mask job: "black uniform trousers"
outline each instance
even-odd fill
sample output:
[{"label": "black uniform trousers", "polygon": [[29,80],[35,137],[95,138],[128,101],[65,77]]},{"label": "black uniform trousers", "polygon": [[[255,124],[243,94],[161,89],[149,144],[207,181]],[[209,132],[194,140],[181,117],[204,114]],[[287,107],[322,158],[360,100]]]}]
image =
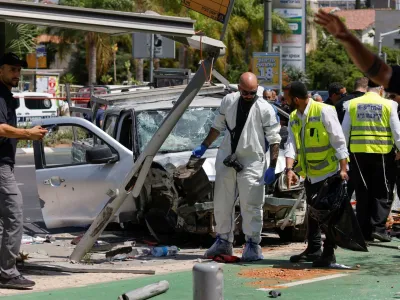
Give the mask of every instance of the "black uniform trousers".
[{"label": "black uniform trousers", "polygon": [[393,199],[393,192],[396,179],[396,174],[395,153],[393,151],[388,154],[360,153],[351,153],[351,159],[352,179],[355,185],[356,199],[356,211],[357,219],[365,239],[370,241],[372,232],[384,233],[386,229],[386,222],[389,215]]},{"label": "black uniform trousers", "polygon": [[[322,243],[321,240],[321,231],[319,222],[312,218],[308,212],[307,217],[307,234],[308,246],[307,248],[313,252],[321,248]],[[306,199],[308,205],[312,200],[318,193],[327,179],[317,182],[313,184],[306,178],[305,183]],[[324,254],[328,255],[332,255],[336,246],[334,242],[327,237],[325,238],[324,245]]]}]

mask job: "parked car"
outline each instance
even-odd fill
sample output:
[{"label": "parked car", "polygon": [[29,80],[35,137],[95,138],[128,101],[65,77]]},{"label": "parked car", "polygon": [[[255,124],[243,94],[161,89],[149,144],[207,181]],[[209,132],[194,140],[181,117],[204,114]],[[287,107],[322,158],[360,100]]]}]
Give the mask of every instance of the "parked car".
[{"label": "parked car", "polygon": [[42,118],[48,118],[57,116],[57,105],[56,100],[52,99],[53,95],[48,93],[28,92],[16,92],[18,93],[13,93],[13,97],[19,101],[19,105],[16,111],[17,119],[19,125],[26,125],[35,119]]},{"label": "parked car", "polygon": [[[43,218],[48,228],[71,226],[85,226],[91,223],[109,199],[106,194],[109,189],[116,189],[123,180],[160,126],[174,105],[174,101],[169,100],[149,101],[130,101],[128,98],[114,106],[107,106],[102,130],[84,119],[70,117],[45,120],[39,122],[41,126],[51,128],[48,139],[55,135],[65,134],[68,129],[74,137],[66,149],[69,156],[62,162],[60,156],[55,163],[43,149],[43,142],[35,142],[35,155],[36,175],[39,195],[42,205]],[[112,222],[125,223],[145,223],[154,234],[168,235],[177,232],[188,232],[198,234],[214,234],[213,203],[213,192],[195,203],[190,203],[182,193],[172,175],[177,167],[184,165],[189,161],[192,149],[199,145],[207,135],[224,94],[214,94],[203,96],[197,96],[175,126],[155,157],[140,197],[134,200],[130,195],[115,216]],[[269,230],[276,230],[284,240],[304,240],[305,232],[304,226],[305,208],[304,199],[298,207],[285,230],[278,229],[283,220],[299,197],[304,198],[303,180],[289,191],[281,188],[277,182],[266,188],[266,195],[264,209],[264,229]],[[222,134],[204,155],[203,168],[212,186],[215,180],[215,161],[218,148],[223,138]],[[107,147],[116,158],[108,162],[101,158],[87,161],[87,152],[98,147]],[[283,153],[283,140],[276,169],[277,179],[281,175],[285,167],[285,159]],[[236,207],[237,223],[236,234],[240,235],[240,209]],[[277,108],[280,118],[288,118],[288,114]],[[266,152],[266,161],[270,160],[270,153]],[[287,129],[282,127],[283,136]]]}]

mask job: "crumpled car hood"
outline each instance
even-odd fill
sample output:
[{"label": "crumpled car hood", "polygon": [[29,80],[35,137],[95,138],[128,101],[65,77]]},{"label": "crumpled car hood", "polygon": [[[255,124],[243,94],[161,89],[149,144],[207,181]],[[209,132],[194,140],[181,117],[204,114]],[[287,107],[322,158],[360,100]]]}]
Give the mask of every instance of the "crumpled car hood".
[{"label": "crumpled car hood", "polygon": [[[189,152],[181,152],[162,154],[158,154],[153,160],[158,163],[164,167],[164,168],[169,169],[168,165],[169,166],[173,165],[175,168],[179,166],[184,165],[188,162],[190,157],[192,153],[188,151]],[[211,181],[214,181],[216,172],[215,169],[215,162],[218,149],[210,149],[206,151],[203,157],[207,159],[206,160],[203,165],[203,168]],[[276,168],[275,173],[281,173],[284,169],[286,164],[284,155],[282,150],[280,150],[278,161]],[[269,164],[270,155],[269,151],[266,154],[266,159]]]}]

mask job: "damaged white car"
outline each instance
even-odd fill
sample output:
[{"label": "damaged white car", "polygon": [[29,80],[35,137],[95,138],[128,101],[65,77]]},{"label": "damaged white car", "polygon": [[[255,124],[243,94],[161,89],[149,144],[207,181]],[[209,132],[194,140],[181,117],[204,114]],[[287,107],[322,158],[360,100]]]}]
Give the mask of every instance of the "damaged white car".
[{"label": "damaged white car", "polygon": [[[48,228],[90,225],[109,199],[105,192],[120,185],[142,151],[160,126],[175,102],[167,97],[142,100],[133,93],[125,93],[118,96],[108,95],[103,97],[110,100],[110,105],[106,111],[102,130],[84,119],[71,117],[40,120],[35,124],[51,129],[44,141],[36,142],[34,146],[37,184],[44,220]],[[135,200],[130,194],[114,217],[113,222],[122,223],[145,223],[154,236],[167,236],[177,232],[187,232],[197,234],[214,234],[213,203],[213,183],[215,179],[215,160],[219,145],[223,138],[222,134],[201,159],[191,159],[191,150],[201,143],[208,133],[221,101],[228,91],[220,90],[196,96],[160,149],[145,182],[140,197]],[[289,190],[285,189],[284,184],[279,184],[279,177],[285,166],[285,159],[283,155],[283,144],[287,137],[287,129],[283,125],[281,150],[276,169],[277,179],[275,183],[266,187],[266,195],[264,209],[264,230],[276,230],[284,240],[301,241],[305,239],[305,206],[303,181]],[[283,230],[278,229],[289,213],[299,197],[303,198],[290,217],[287,227]],[[237,205],[237,224],[236,235],[241,235],[240,211]],[[288,114],[278,109],[282,125],[287,122]],[[62,149],[51,153],[44,151],[45,144]],[[269,161],[269,152],[265,158]]]}]

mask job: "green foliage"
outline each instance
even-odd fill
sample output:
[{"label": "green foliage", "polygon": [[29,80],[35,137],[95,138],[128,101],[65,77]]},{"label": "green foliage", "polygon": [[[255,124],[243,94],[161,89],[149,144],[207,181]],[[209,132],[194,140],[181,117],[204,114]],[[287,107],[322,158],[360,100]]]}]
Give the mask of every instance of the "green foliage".
[{"label": "green foliage", "polygon": [[6,23],[7,40],[6,41],[6,52],[13,52],[21,57],[25,57],[26,53],[31,53],[35,51],[35,43],[34,38],[38,35],[37,27],[33,25],[25,24],[14,24]]},{"label": "green foliage", "polygon": [[102,83],[106,85],[111,83],[113,79],[110,75],[106,74],[102,76],[100,80]]},{"label": "green foliage", "polygon": [[340,82],[346,86],[350,92],[353,88],[354,82],[357,77],[362,77],[363,75],[350,60],[342,45],[341,45],[330,36],[325,39],[320,40],[316,51],[310,52],[307,58],[307,73],[310,80],[309,88],[312,89],[326,90],[329,84],[333,82]]},{"label": "green foliage", "polygon": [[68,84],[66,83],[73,84],[77,83],[77,81],[74,75],[70,73],[66,73],[66,74],[62,76],[60,82],[63,84]]},{"label": "green foliage", "polygon": [[299,81],[305,83],[303,84],[307,84],[309,83],[309,79],[307,74],[301,70],[296,68],[292,66],[284,65],[283,68],[283,72],[288,76],[288,80],[291,81]]}]

